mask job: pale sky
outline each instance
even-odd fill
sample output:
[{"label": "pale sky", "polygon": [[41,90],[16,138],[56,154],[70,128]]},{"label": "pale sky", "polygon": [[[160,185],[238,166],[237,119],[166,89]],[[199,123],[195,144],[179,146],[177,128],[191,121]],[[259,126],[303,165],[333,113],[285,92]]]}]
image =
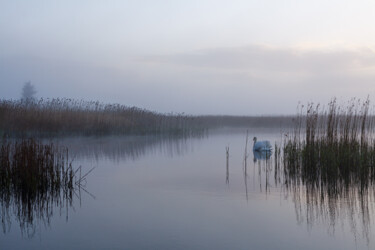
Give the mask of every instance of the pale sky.
[{"label": "pale sky", "polygon": [[90,0],[82,1],[0,0],[0,98],[19,99],[24,82],[30,80],[37,90],[37,97],[63,97],[117,103],[144,108],[160,112],[184,112],[190,114],[230,114],[234,115],[293,114],[299,102],[306,103],[311,101],[326,104],[333,96],[345,101],[353,97],[364,98],[368,95],[375,104],[375,1],[323,1],[319,0],[311,1],[263,0],[259,1],[179,0],[161,1]]}]

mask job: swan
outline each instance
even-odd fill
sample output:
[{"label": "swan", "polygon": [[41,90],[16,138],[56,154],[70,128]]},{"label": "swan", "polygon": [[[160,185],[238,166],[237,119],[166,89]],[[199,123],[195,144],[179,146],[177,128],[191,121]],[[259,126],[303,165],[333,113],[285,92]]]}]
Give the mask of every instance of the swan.
[{"label": "swan", "polygon": [[269,141],[257,141],[257,137],[254,137],[253,140],[254,142],[253,147],[253,151],[271,151],[272,149],[272,147]]}]

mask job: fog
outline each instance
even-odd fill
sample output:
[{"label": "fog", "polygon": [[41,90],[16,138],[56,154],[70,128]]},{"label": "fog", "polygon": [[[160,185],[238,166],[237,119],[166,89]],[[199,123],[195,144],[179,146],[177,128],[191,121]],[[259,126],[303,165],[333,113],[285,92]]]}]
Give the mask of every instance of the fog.
[{"label": "fog", "polygon": [[4,39],[0,39],[0,98],[20,99],[23,84],[30,80],[37,90],[37,97],[49,98],[62,97],[120,103],[161,112],[184,112],[190,114],[228,114],[232,115],[293,114],[299,102],[306,103],[311,101],[325,103],[334,97],[345,100],[355,97],[360,98],[373,97],[375,93],[375,54],[374,49],[375,39],[366,28],[372,27],[371,2],[364,2],[360,5],[349,1],[344,5],[322,3],[321,9],[317,4],[297,3],[288,0],[282,5],[276,1],[266,4],[256,1],[236,1],[229,5],[226,1],[206,1],[194,2],[164,1],[157,3],[146,1],[91,1],[55,3],[47,1],[0,1],[0,34]]}]

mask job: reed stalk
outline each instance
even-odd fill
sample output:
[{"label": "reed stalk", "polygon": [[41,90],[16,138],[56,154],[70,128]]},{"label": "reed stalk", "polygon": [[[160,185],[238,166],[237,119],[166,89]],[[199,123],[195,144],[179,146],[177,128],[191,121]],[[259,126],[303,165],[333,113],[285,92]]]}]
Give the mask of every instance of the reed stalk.
[{"label": "reed stalk", "polygon": [[76,176],[77,171],[81,169],[74,170],[72,164],[68,158],[68,148],[60,147],[51,143],[46,144],[32,138],[28,139],[12,140],[4,137],[0,144],[0,201],[1,211],[0,215],[4,233],[10,226],[9,212],[13,212],[20,224],[21,231],[27,233],[29,237],[31,232],[35,232],[35,219],[42,220],[48,224],[53,212],[53,207],[65,207],[72,206],[73,196],[77,190],[81,188],[82,182],[86,176],[80,177]]}]

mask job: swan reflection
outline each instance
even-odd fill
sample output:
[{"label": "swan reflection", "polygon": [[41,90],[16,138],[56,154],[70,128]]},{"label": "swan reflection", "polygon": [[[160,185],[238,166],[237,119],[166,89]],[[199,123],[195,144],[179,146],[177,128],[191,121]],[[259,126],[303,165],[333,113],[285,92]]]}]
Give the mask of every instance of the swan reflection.
[{"label": "swan reflection", "polygon": [[258,161],[256,160],[269,160],[272,154],[272,151],[257,151],[253,150],[253,161],[256,162]]}]

